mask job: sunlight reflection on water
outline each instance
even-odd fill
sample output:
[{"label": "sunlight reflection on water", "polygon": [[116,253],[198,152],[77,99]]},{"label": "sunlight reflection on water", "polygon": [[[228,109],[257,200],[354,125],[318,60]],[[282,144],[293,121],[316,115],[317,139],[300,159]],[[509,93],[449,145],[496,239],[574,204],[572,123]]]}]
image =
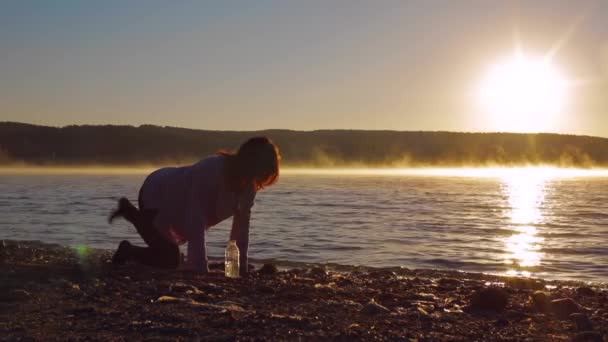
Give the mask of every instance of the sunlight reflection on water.
[{"label": "sunlight reflection on water", "polygon": [[545,195],[546,182],[550,178],[540,173],[513,174],[502,178],[503,182],[503,190],[508,198],[509,208],[508,215],[512,224],[507,228],[516,232],[504,240],[506,254],[504,263],[514,266],[505,273],[509,275],[532,276],[531,269],[540,266],[544,255],[540,251],[544,238],[537,236],[538,231],[535,225],[543,223],[543,215],[541,208]]}]

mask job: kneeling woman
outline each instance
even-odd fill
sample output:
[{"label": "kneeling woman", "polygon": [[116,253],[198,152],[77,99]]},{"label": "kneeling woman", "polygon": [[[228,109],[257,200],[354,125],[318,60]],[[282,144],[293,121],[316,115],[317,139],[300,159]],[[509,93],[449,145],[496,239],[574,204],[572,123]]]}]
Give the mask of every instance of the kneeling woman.
[{"label": "kneeling woman", "polygon": [[113,264],[123,264],[128,261],[132,261],[151,266],[166,268],[178,268],[180,261],[179,245],[187,242],[187,262],[184,268],[200,272],[208,272],[205,236],[206,230],[233,215],[233,220],[230,239],[236,240],[240,253],[240,273],[245,274],[248,269],[248,251],[250,215],[256,193],[262,189],[275,183],[278,179],[280,155],[277,146],[266,137],[255,137],[242,144],[236,153],[220,152],[216,155],[210,156],[190,166],[163,168],[153,172],[146,179],[139,192],[139,210],[124,197],[119,200],[118,208],[111,215],[109,221],[121,216],[133,224],[148,247],[137,247],[125,240],[121,242],[112,260]]}]

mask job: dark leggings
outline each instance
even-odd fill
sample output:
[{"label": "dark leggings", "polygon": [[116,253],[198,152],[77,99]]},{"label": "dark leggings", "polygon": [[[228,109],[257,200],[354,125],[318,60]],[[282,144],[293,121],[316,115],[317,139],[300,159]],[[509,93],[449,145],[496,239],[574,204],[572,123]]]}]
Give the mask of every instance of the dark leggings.
[{"label": "dark leggings", "polygon": [[148,247],[142,247],[131,245],[127,255],[127,260],[133,260],[139,263],[150,266],[164,268],[178,268],[180,257],[180,252],[178,246],[166,240],[153,225],[153,220],[158,210],[145,209],[140,197],[139,204],[141,209],[131,206],[123,213],[123,217],[128,221],[132,223]]}]

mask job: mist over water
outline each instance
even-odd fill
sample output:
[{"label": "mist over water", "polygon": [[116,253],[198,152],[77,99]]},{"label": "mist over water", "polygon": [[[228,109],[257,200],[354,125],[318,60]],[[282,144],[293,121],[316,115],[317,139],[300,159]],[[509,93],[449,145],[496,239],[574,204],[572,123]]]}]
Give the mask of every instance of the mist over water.
[{"label": "mist over water", "polygon": [[[373,266],[400,266],[412,268],[436,268],[603,282],[608,281],[608,172],[552,169],[522,169],[502,171],[497,169],[453,170],[381,171],[339,172],[288,171],[283,174],[278,184],[258,194],[252,217],[250,258],[259,259],[276,259],[300,262],[353,264]],[[67,245],[85,244],[92,247],[113,248],[123,239],[143,243],[132,228],[124,220],[108,226],[107,216],[119,196],[125,195],[134,200],[146,173],[0,174],[0,239],[36,240]],[[222,257],[230,225],[230,219],[208,231],[209,257]]]}]

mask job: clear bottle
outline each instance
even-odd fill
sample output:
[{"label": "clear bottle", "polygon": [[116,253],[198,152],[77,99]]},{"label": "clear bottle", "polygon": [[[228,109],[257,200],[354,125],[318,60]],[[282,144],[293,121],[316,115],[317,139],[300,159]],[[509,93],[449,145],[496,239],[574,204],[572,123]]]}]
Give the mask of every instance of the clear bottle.
[{"label": "clear bottle", "polygon": [[237,245],[235,240],[230,240],[226,248],[225,253],[225,276],[231,278],[237,278],[240,276],[239,267],[239,259],[240,253]]}]

